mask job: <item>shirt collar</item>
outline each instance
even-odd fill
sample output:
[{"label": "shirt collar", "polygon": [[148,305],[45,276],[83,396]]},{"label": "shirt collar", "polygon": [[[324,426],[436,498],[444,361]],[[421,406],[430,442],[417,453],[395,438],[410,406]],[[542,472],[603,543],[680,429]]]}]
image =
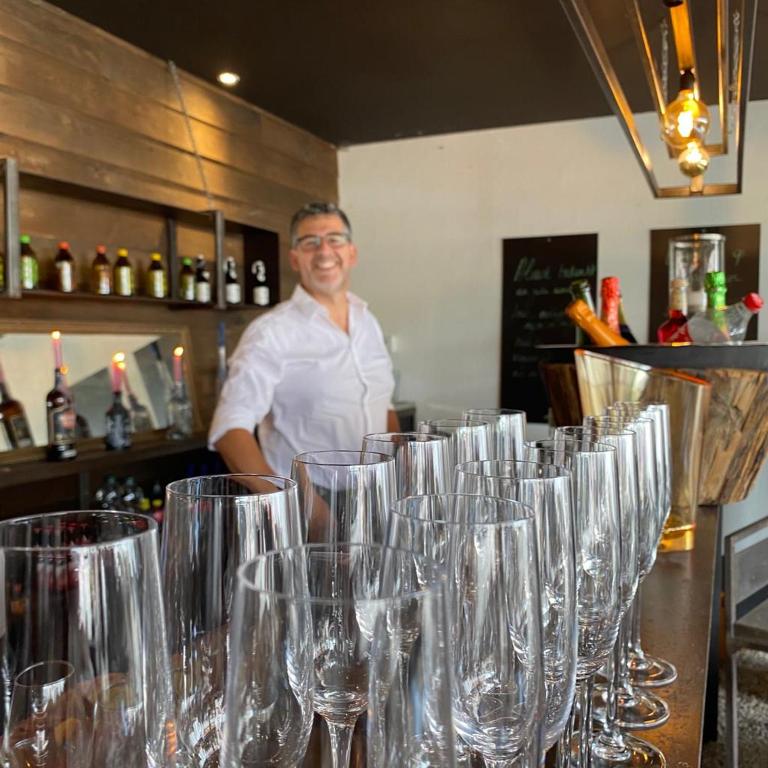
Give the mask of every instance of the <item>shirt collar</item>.
[{"label": "shirt collar", "polygon": [[[297,284],[292,295],[291,300],[302,311],[307,315],[311,316],[319,312],[328,314],[327,309],[314,298],[299,284]],[[361,312],[367,308],[367,303],[359,297],[353,293],[348,291],[347,296],[351,310]]]}]

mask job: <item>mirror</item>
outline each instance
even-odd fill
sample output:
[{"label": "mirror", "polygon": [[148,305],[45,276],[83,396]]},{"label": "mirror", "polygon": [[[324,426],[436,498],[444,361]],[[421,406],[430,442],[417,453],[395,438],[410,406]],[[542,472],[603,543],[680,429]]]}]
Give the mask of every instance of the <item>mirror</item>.
[{"label": "mirror", "polygon": [[[50,331],[59,330],[68,386],[74,398],[78,419],[77,427],[78,439],[103,438],[106,430],[105,414],[112,402],[110,371],[112,356],[119,351],[125,354],[123,402],[131,413],[135,434],[163,428],[168,426],[167,403],[172,383],[172,350],[181,344],[185,350],[185,374],[190,400],[194,401],[189,383],[190,347],[187,330],[182,327],[145,327],[131,325],[129,333],[118,327],[99,327],[69,323],[54,324],[27,321],[15,326],[0,323],[0,360],[8,395],[23,405],[34,446],[47,445],[46,397],[53,385],[54,361]],[[0,452],[12,449],[6,430],[0,427]]]}]

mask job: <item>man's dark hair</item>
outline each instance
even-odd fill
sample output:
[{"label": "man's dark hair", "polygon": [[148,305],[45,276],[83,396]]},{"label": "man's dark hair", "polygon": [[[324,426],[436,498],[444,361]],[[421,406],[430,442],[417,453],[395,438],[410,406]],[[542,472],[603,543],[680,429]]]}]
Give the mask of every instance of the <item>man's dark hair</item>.
[{"label": "man's dark hair", "polygon": [[290,226],[290,239],[293,248],[297,243],[297,230],[300,222],[308,218],[325,215],[337,215],[342,221],[347,233],[351,240],[352,232],[351,226],[347,216],[342,209],[333,203],[327,202],[312,202],[304,205],[293,215]]}]

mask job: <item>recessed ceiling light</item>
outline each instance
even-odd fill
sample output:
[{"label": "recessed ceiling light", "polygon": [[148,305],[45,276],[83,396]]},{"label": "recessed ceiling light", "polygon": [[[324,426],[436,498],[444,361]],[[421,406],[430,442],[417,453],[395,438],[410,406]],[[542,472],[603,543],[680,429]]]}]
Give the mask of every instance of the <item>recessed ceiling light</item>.
[{"label": "recessed ceiling light", "polygon": [[217,79],[221,84],[228,87],[232,87],[238,84],[240,80],[240,76],[235,73],[226,71],[218,74]]}]

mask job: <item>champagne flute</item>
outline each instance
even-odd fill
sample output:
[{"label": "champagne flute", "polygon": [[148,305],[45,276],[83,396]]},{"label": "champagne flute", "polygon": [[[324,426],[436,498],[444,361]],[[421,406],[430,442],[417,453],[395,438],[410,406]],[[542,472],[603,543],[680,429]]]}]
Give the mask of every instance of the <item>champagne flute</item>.
[{"label": "champagne flute", "polygon": [[463,418],[475,419],[488,422],[491,435],[491,452],[490,459],[503,460],[522,460],[526,433],[526,411],[511,409],[481,409],[475,408],[466,410],[462,413]]}]

